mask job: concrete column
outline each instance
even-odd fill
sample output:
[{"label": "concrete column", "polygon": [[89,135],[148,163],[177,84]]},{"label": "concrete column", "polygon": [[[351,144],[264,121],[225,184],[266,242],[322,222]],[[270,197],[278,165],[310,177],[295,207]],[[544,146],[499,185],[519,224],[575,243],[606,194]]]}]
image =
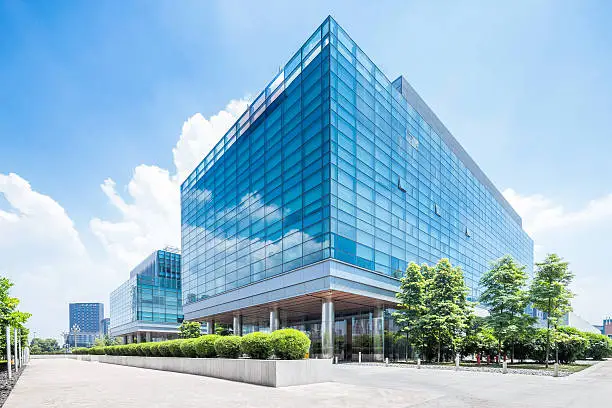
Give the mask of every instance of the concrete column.
[{"label": "concrete column", "polygon": [[130,344],[133,342],[133,334],[132,336],[131,334],[127,336],[127,343]]},{"label": "concrete column", "polygon": [[214,329],[215,321],[211,319],[212,320],[208,320],[207,323],[208,334],[214,334]]},{"label": "concrete column", "polygon": [[322,351],[322,358],[332,358],[334,355],[334,331],[335,319],[334,304],[331,298],[323,299],[322,306],[321,331]]},{"label": "concrete column", "polygon": [[151,332],[145,332],[145,338],[146,342],[151,342],[152,340]]},{"label": "concrete column", "polygon": [[233,316],[233,334],[238,336],[242,336],[242,316],[238,314]]},{"label": "concrete column", "polygon": [[277,331],[280,327],[279,314],[278,307],[274,307],[270,309],[270,332]]},{"label": "concrete column", "polygon": [[142,336],[141,332],[137,332],[136,342],[139,343],[143,342],[142,341]]},{"label": "concrete column", "polygon": [[373,318],[373,351],[374,355],[373,356],[375,361],[383,361],[384,357],[384,307],[376,307],[374,311]]}]

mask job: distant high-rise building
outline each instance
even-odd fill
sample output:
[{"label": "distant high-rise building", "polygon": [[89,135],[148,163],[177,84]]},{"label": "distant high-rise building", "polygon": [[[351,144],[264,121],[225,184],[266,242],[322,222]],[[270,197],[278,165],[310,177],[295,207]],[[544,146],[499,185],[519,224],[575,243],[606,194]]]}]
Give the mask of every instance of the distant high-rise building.
[{"label": "distant high-rise building", "polygon": [[95,339],[101,335],[101,322],[104,317],[104,303],[69,303],[69,334],[67,337],[67,342],[71,347],[75,345],[74,336],[76,333],[76,347],[89,347],[94,344]]},{"label": "distant high-rise building", "polygon": [[178,249],[166,248],[154,252],[131,271],[130,278],[110,294],[110,335],[114,337],[121,337],[124,343],[170,339],[178,337],[178,329],[183,320],[181,281],[181,256]]}]

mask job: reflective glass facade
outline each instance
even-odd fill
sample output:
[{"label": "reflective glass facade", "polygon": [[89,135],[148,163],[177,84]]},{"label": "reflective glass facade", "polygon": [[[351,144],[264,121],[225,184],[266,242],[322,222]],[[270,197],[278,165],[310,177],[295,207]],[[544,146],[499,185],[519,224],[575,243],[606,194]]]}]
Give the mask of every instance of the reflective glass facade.
[{"label": "reflective glass facade", "polygon": [[391,83],[332,18],[328,18],[317,30],[187,179],[181,187],[183,270],[183,303],[187,305],[326,259],[333,259],[383,276],[398,277],[410,261],[434,264],[443,256],[462,267],[474,298],[478,296],[477,282],[491,260],[510,253],[521,263],[530,266],[533,262],[533,242],[521,228],[521,220],[482,172],[431,112],[421,106],[422,100],[414,99],[403,77]]},{"label": "reflective glass facade", "polygon": [[166,250],[158,250],[148,257],[130,273],[130,278],[110,294],[110,330],[136,322],[173,323],[179,324],[183,319],[180,271],[181,257],[179,253]]}]

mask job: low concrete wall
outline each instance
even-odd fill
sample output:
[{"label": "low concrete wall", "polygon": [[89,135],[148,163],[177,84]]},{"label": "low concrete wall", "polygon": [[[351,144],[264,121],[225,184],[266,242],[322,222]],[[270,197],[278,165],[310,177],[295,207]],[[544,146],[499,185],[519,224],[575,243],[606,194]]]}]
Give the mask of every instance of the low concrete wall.
[{"label": "low concrete wall", "polygon": [[54,354],[50,354],[48,355],[30,355],[31,360],[32,359],[61,359],[70,358],[74,359],[76,356],[72,354],[58,354],[52,355]]},{"label": "low concrete wall", "polygon": [[332,364],[331,359],[314,360],[310,359],[289,361],[285,360],[261,360],[239,359],[203,358],[155,357],[127,356],[93,355],[78,355],[76,359],[84,361],[96,361],[104,363],[191,374],[274,387],[309,384],[330,381],[332,380]]}]

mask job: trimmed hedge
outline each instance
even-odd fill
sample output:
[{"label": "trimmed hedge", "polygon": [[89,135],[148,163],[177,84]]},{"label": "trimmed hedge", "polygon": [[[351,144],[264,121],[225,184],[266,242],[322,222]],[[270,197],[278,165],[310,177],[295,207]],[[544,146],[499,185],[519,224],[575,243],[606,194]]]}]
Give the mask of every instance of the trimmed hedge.
[{"label": "trimmed hedge", "polygon": [[89,349],[89,354],[96,355],[103,355],[104,353],[104,347],[91,347],[93,348]]},{"label": "trimmed hedge", "polygon": [[80,354],[130,356],[211,358],[217,357],[228,358],[238,358],[243,355],[256,359],[267,359],[273,355],[277,358],[284,359],[302,359],[307,355],[310,345],[310,341],[304,333],[294,329],[282,329],[269,334],[258,332],[248,334],[243,337],[235,336],[204,335],[197,338],[170,340],[161,342],[137,343],[112,346],[85,348],[76,348],[72,349],[72,354]]},{"label": "trimmed hedge", "polygon": [[242,338],[239,336],[220,336],[214,343],[215,350],[218,356],[224,358],[239,358],[241,354],[241,346]]},{"label": "trimmed hedge", "polygon": [[269,339],[270,335],[266,333],[258,332],[253,332],[242,337],[241,348],[242,353],[253,359],[268,359],[272,355],[273,351],[272,346]]},{"label": "trimmed hedge", "polygon": [[151,356],[155,357],[159,357],[161,356],[160,351],[160,344],[162,344],[158,342],[154,342],[150,348],[151,354]]},{"label": "trimmed hedge", "polygon": [[280,359],[289,360],[305,359],[310,347],[310,340],[307,335],[300,331],[295,329],[281,329],[271,333],[269,339],[271,345],[275,356]]},{"label": "trimmed hedge", "polygon": [[217,353],[215,347],[215,342],[220,336],[213,334],[209,335],[205,335],[195,339],[195,348],[197,357],[204,358],[210,358],[217,357]]},{"label": "trimmed hedge", "polygon": [[183,356],[193,358],[197,357],[196,346],[195,348],[196,342],[196,338],[189,338],[191,339],[186,339],[180,343],[180,348]]},{"label": "trimmed hedge", "polygon": [[184,339],[179,339],[175,340],[172,340],[168,341],[168,345],[171,356],[176,357],[182,357],[184,356],[181,349],[181,345],[184,341]]}]

